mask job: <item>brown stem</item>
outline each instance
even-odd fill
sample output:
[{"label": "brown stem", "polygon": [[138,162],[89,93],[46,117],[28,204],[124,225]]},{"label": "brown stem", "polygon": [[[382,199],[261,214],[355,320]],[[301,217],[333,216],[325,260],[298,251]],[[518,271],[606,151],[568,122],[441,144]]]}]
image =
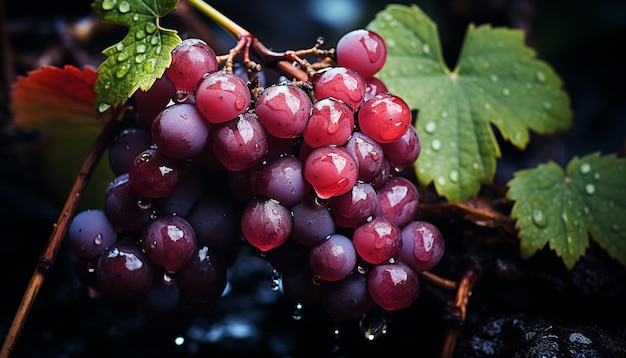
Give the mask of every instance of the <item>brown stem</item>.
[{"label": "brown stem", "polygon": [[460,335],[465,318],[466,318],[467,306],[471,292],[475,284],[481,275],[481,271],[474,269],[468,269],[459,282],[457,293],[450,313],[456,324],[447,331],[442,349],[441,358],[453,358],[457,340]]},{"label": "brown stem", "polygon": [[0,358],[7,358],[11,356],[28,315],[44,280],[50,271],[53,265],[72,218],[76,211],[81,197],[88,183],[88,180],[113,136],[117,132],[118,124],[117,116],[122,107],[114,107],[105,113],[101,119],[107,122],[92,146],[79,171],[59,217],[56,222],[46,247],[39,259],[15,316],[0,352]]}]

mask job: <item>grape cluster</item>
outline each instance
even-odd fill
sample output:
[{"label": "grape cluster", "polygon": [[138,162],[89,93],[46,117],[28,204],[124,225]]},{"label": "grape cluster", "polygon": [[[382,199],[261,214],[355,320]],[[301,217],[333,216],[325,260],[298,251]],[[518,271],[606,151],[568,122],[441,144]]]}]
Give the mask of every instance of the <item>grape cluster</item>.
[{"label": "grape cluster", "polygon": [[146,309],[168,312],[185,303],[211,303],[221,296],[227,284],[227,271],[243,245],[249,244],[281,274],[283,294],[299,304],[320,303],[332,318],[339,320],[358,319],[375,305],[389,311],[406,308],[416,300],[420,288],[418,273],[436,265],[443,255],[444,243],[440,230],[428,222],[416,219],[420,194],[412,181],[399,174],[416,161],[421,147],[409,106],[374,76],[384,65],[387,54],[384,40],[371,30],[359,29],[347,33],[338,41],[333,64],[315,72],[305,84],[283,79],[263,88],[258,81],[248,81],[247,73],[220,68],[215,51],[200,39],[186,39],[173,50],[171,65],[149,91],[134,94],[133,121],[111,143],[107,158],[116,177],[105,191],[103,208],[81,211],[72,220],[67,235],[68,246],[78,259],[80,277],[97,291],[117,299],[140,302]]}]

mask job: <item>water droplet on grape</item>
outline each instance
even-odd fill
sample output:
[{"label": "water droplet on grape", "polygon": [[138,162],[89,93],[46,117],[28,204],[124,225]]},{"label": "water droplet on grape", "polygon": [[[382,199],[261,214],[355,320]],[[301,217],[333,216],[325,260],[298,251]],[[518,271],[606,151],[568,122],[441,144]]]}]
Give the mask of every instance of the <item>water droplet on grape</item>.
[{"label": "water droplet on grape", "polygon": [[425,131],[432,134],[436,129],[436,123],[432,121],[429,121],[425,126]]},{"label": "water droplet on grape", "polygon": [[189,95],[189,91],[185,90],[177,90],[175,96],[175,100],[178,102],[185,102],[187,99]]},{"label": "water droplet on grape", "polygon": [[539,227],[545,227],[547,224],[547,219],[545,215],[542,210],[534,209],[532,215],[532,219],[534,224]]},{"label": "water droplet on grape", "polygon": [[126,13],[130,11],[130,4],[126,1],[122,1],[119,5],[118,9],[120,13]]},{"label": "water droplet on grape", "polygon": [[94,238],[94,243],[96,246],[102,244],[103,236],[101,233],[98,233]]},{"label": "water droplet on grape", "polygon": [[579,169],[582,174],[586,174],[590,172],[591,168],[589,164],[587,163],[583,163],[582,165],[581,163],[580,169]]},{"label": "water droplet on grape", "polygon": [[151,199],[147,197],[140,196],[137,200],[137,204],[140,209],[145,210],[149,209],[151,207],[152,203]]},{"label": "water droplet on grape", "polygon": [[156,248],[158,243],[157,242],[156,240],[153,240],[150,245],[150,248],[154,249]]},{"label": "water droplet on grape", "polygon": [[116,4],[116,0],[103,0],[101,6],[103,10],[110,10],[114,8]]},{"label": "water droplet on grape", "polygon": [[595,192],[595,186],[592,184],[590,183],[585,185],[585,191],[588,193],[586,194],[593,195]]},{"label": "water droplet on grape", "polygon": [[139,158],[140,161],[145,163],[149,162],[152,158],[152,155],[149,153],[142,153]]}]

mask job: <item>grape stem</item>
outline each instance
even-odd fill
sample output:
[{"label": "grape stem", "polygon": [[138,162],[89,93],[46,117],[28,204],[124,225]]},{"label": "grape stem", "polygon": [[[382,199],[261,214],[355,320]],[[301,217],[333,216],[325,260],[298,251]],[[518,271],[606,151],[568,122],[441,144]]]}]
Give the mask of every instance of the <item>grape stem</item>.
[{"label": "grape stem", "polygon": [[44,281],[52,267],[72,219],[77,210],[80,199],[88,183],[90,177],[106,148],[118,129],[119,122],[117,117],[121,112],[122,106],[115,106],[105,112],[101,119],[105,124],[81,166],[72,188],[69,193],[60,215],[55,223],[47,244],[39,259],[18,309],[6,337],[0,352],[0,358],[7,358],[11,356],[31,308]]},{"label": "grape stem", "polygon": [[[324,50],[319,48],[323,41],[322,39],[317,39],[316,43],[312,48],[298,51],[291,51],[277,52],[269,49],[260,41],[248,31],[240,26],[230,19],[202,0],[185,0],[192,6],[203,13],[223,28],[237,39],[237,44],[226,55],[218,56],[218,60],[226,62],[226,70],[229,71],[229,67],[232,67],[232,59],[243,50],[245,55],[248,49],[252,49],[257,56],[261,59],[266,66],[273,67],[282,74],[304,82],[308,81],[309,77],[319,69],[330,65],[330,59],[334,58],[335,50]],[[313,64],[309,63],[303,56],[313,55],[323,59],[318,62]]]}]

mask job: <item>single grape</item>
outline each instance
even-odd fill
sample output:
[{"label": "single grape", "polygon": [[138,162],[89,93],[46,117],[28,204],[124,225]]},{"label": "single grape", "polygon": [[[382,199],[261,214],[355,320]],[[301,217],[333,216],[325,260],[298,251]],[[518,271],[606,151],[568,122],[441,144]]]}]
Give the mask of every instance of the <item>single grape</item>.
[{"label": "single grape", "polygon": [[401,248],[402,242],[401,230],[389,220],[382,217],[378,217],[357,227],[354,232],[352,239],[356,250],[360,257],[367,262],[373,264],[380,264],[396,256]]},{"label": "single grape", "polygon": [[147,149],[152,145],[152,138],[150,133],[144,129],[136,128],[127,128],[114,137],[109,147],[108,155],[109,163],[112,172],[117,176],[128,172],[132,166],[135,159],[138,154]]},{"label": "single grape", "polygon": [[313,150],[306,158],[304,169],[304,176],[311,184],[318,197],[325,199],[346,193],[353,187],[356,182],[358,174],[358,165],[352,156],[344,149],[339,147],[325,146]]},{"label": "single grape", "polygon": [[141,195],[150,198],[163,198],[171,194],[179,184],[182,167],[182,162],[178,160],[166,156],[153,146],[143,151],[137,155],[129,172],[129,180],[131,187]]},{"label": "single grape", "polygon": [[171,158],[180,159],[190,159],[198,155],[207,144],[210,132],[211,124],[206,121],[194,105],[186,103],[178,103],[166,108],[158,114],[152,123],[152,140],[160,151]]},{"label": "single grape", "polygon": [[223,193],[210,193],[197,201],[186,218],[194,229],[197,239],[199,245],[221,250],[227,250],[240,244],[240,220],[241,210],[232,199],[232,197]]},{"label": "single grape", "polygon": [[354,228],[366,222],[370,218],[376,214],[378,205],[378,200],[376,191],[369,183],[357,182],[347,193],[332,197],[328,201],[328,207],[337,226],[348,228]]},{"label": "single grape", "polygon": [[269,199],[254,199],[245,206],[241,219],[241,227],[244,238],[254,247],[258,249],[262,252],[266,252],[283,244],[288,238],[292,229],[292,219],[290,211],[285,207],[276,201]]},{"label": "single grape", "polygon": [[245,82],[241,78],[234,74],[221,71],[211,73],[202,79],[196,92],[196,104],[198,109],[207,120],[213,124],[217,124],[230,121],[247,111],[250,106],[251,94]]},{"label": "single grape", "polygon": [[346,143],[352,133],[354,126],[354,113],[344,102],[333,98],[323,98],[314,103],[310,118],[302,134],[305,141],[312,147],[317,148],[330,145],[342,145]]},{"label": "single grape", "polygon": [[321,301],[322,306],[329,315],[334,319],[340,321],[350,321],[362,317],[373,305],[373,301],[368,291],[367,284],[367,276],[355,272],[340,280],[328,283],[327,288],[322,294]]},{"label": "single grape", "polygon": [[311,246],[316,244],[335,232],[336,226],[333,218],[327,207],[318,205],[313,195],[306,195],[302,201],[296,204],[291,208],[293,220],[293,226],[291,236],[294,241],[306,246]]},{"label": "single grape", "polygon": [[132,232],[139,231],[151,218],[154,214],[155,210],[153,206],[155,199],[144,197],[135,191],[130,185],[128,172],[115,178],[107,187],[105,191],[103,209],[112,224],[119,230]]},{"label": "single grape", "polygon": [[351,110],[356,111],[363,103],[366,91],[366,82],[357,72],[351,69],[343,67],[331,67],[325,70],[314,80],[314,96],[317,101],[326,98],[335,98],[345,103]]},{"label": "single grape", "polygon": [[211,303],[217,300],[222,294],[227,284],[227,268],[222,257],[218,252],[207,247],[203,246],[198,249],[194,254],[188,264],[177,273],[177,279],[180,289],[190,298],[195,301],[200,301],[204,303]]},{"label": "single grape", "polygon": [[312,104],[308,94],[301,88],[294,85],[273,85],[263,90],[255,104],[255,111],[260,121],[270,134],[278,138],[294,138],[300,135],[303,131],[311,114]]},{"label": "single grape", "polygon": [[387,55],[387,49],[383,38],[378,34],[370,30],[364,29],[357,29],[347,33],[341,37],[337,43],[336,50],[337,64],[355,70],[364,78],[369,78],[375,75],[384,66]]},{"label": "single grape", "polygon": [[352,242],[349,238],[341,234],[333,234],[325,240],[311,247],[309,258],[309,262],[314,273],[322,279],[326,281],[337,281],[347,276],[354,269],[357,259],[357,254]]},{"label": "single grape", "polygon": [[77,256],[90,260],[95,260],[109,247],[116,243],[118,238],[118,234],[115,228],[106,215],[104,211],[97,209],[86,209],[76,214],[71,221],[66,235],[68,246],[71,252]]},{"label": "single grape", "polygon": [[251,187],[254,194],[259,195],[274,199],[288,206],[294,205],[302,200],[309,191],[311,186],[304,178],[302,173],[303,169],[303,163],[298,157],[283,157],[272,160],[266,164],[257,166],[251,169],[250,176]]},{"label": "single grape", "polygon": [[105,294],[111,297],[122,300],[133,300],[139,298],[142,294],[148,290],[152,283],[155,269],[150,259],[136,243],[130,242],[119,242],[103,252],[98,261],[96,269],[96,276],[99,289]]},{"label": "single grape", "polygon": [[383,81],[376,77],[371,77],[366,79],[366,91],[364,101],[366,101],[375,96],[379,94],[383,95],[389,93],[389,91]]},{"label": "single grape", "polygon": [[183,268],[187,264],[198,249],[197,239],[193,228],[186,219],[178,216],[167,215],[158,217],[147,224],[142,231],[141,236],[141,245],[152,262],[160,266],[164,267],[167,272],[175,272]]},{"label": "single grape", "polygon": [[249,169],[257,165],[262,163],[268,150],[268,134],[257,118],[253,111],[249,111],[230,121],[213,126],[211,131],[210,138],[213,153],[222,165],[230,171],[239,171]]},{"label": "single grape", "polygon": [[171,54],[172,58],[170,66],[164,72],[177,90],[193,91],[196,90],[198,83],[206,73],[212,73],[218,70],[218,64],[216,54],[214,50],[202,40],[194,38],[184,40],[173,49]]},{"label": "single grape", "polygon": [[414,126],[409,126],[409,127],[404,135],[395,141],[381,144],[385,154],[390,161],[390,165],[394,168],[396,172],[402,172],[407,167],[414,164],[419,156],[421,147],[418,132]]},{"label": "single grape", "polygon": [[396,176],[388,179],[385,185],[377,189],[379,204],[380,216],[384,217],[392,222],[396,225],[401,228],[414,219],[418,209],[419,201],[419,194],[414,184],[409,180],[403,177]]},{"label": "single grape", "polygon": [[385,153],[381,144],[361,132],[354,132],[344,147],[356,160],[359,168],[358,177],[359,180],[369,183],[373,181],[380,173],[383,168],[383,164]]},{"label": "single grape", "polygon": [[392,264],[384,264],[374,265],[368,270],[367,278],[368,290],[374,302],[387,311],[394,311],[409,307],[410,305],[414,303],[419,293],[420,286],[418,274],[409,266],[399,261]]},{"label": "single grape", "polygon": [[419,272],[430,269],[436,265],[441,259],[445,250],[445,242],[442,234],[438,228],[431,223],[423,221],[412,221],[402,229],[402,238],[403,244],[398,256],[400,260],[409,265]]},{"label": "single grape", "polygon": [[410,109],[404,100],[397,96],[390,94],[381,94],[373,97],[364,103],[358,111],[357,120],[360,131],[380,143],[390,143],[402,137],[405,133],[411,124],[412,116]]}]

